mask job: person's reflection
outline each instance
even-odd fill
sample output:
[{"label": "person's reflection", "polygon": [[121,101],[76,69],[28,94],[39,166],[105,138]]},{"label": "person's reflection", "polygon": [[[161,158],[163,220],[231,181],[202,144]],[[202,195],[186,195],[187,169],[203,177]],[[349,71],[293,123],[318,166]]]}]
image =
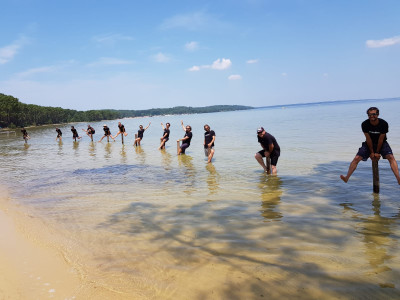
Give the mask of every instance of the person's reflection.
[{"label": "person's reflection", "polygon": [[399,214],[391,218],[381,216],[381,204],[379,194],[374,194],[374,199],[372,203],[373,216],[358,219],[362,220],[359,232],[363,235],[363,240],[365,244],[365,253],[370,264],[376,274],[392,270],[384,264],[392,257],[388,253],[388,248],[391,248],[394,239],[390,238],[393,234],[391,226],[395,224],[397,219],[399,219]]},{"label": "person's reflection", "polygon": [[172,155],[165,150],[166,149],[161,149],[160,151],[162,155],[162,163],[164,167],[166,170],[170,170],[171,169]]},{"label": "person's reflection", "polygon": [[[126,164],[127,162],[127,158],[125,145],[123,144],[120,152],[121,158],[121,162],[122,164]],[[123,136],[122,134],[121,137]]]},{"label": "person's reflection", "polygon": [[73,149],[75,150],[75,154],[78,154],[79,146],[79,142],[77,141],[73,141]]},{"label": "person's reflection", "polygon": [[136,152],[139,163],[143,165],[146,163],[146,154],[142,148],[141,146],[136,146],[138,147],[134,147],[135,151]]},{"label": "person's reflection", "polygon": [[206,181],[207,182],[210,194],[210,195],[213,194],[217,193],[219,186],[219,182],[220,176],[218,172],[216,171],[215,166],[211,163],[210,163],[206,165],[206,168],[209,173],[209,174]]},{"label": "person's reflection", "polygon": [[91,157],[95,157],[96,156],[95,149],[95,144],[92,140],[89,145],[89,154]]},{"label": "person's reflection", "polygon": [[277,176],[269,176],[265,174],[261,174],[260,179],[259,188],[261,192],[261,215],[268,221],[276,221],[282,218],[282,214],[279,210],[279,205],[281,200],[281,196],[283,192],[281,188],[282,180]]},{"label": "person's reflection", "polygon": [[107,159],[111,158],[112,149],[112,145],[111,143],[107,143],[105,146],[105,158]]},{"label": "person's reflection", "polygon": [[186,155],[179,155],[178,158],[179,165],[183,171],[184,181],[185,189],[184,187],[184,192],[188,194],[191,194],[194,190],[194,188],[196,180],[195,175],[195,170],[192,161],[193,157]]},{"label": "person's reflection", "polygon": [[58,143],[58,150],[57,154],[60,155],[64,154],[63,153],[62,149],[63,151],[63,144],[62,140],[59,140]]}]

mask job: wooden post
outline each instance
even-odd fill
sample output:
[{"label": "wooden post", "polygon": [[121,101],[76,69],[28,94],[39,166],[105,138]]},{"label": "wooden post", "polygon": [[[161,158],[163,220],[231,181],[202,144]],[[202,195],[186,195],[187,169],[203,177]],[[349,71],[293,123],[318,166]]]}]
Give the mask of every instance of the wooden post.
[{"label": "wooden post", "polygon": [[109,136],[107,134],[107,142],[109,142]]},{"label": "wooden post", "polygon": [[378,160],[372,160],[372,164],[373,178],[373,192],[375,193],[379,193],[380,188],[379,185],[379,175]]},{"label": "wooden post", "polygon": [[177,154],[179,154],[180,145],[180,141],[178,139],[177,144]]},{"label": "wooden post", "polygon": [[271,167],[271,160],[269,155],[266,159],[266,162],[267,170],[269,170],[271,175],[272,172]]},{"label": "wooden post", "polygon": [[138,134],[135,134],[135,139],[134,146],[137,146],[137,141],[136,140],[138,136]]},{"label": "wooden post", "polygon": [[122,140],[122,144],[124,144],[124,133],[122,133],[121,136]]}]

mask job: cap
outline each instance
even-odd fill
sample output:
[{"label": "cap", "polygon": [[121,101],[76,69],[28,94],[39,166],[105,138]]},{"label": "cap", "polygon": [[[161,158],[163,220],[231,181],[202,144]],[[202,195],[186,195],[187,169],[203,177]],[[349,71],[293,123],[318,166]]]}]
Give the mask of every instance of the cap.
[{"label": "cap", "polygon": [[105,125],[104,123],[103,127],[107,127],[106,123]]},{"label": "cap", "polygon": [[264,129],[265,128],[261,127],[257,129],[257,133],[260,133],[264,131]]}]

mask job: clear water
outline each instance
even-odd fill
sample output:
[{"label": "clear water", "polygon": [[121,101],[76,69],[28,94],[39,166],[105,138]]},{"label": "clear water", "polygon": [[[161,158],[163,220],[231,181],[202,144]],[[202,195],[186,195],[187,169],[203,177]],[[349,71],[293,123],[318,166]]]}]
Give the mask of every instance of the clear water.
[{"label": "clear water", "polygon": [[[381,117],[389,122],[388,140],[396,157],[400,156],[400,121],[398,117],[400,101],[386,101],[345,104],[313,105],[194,115],[154,117],[122,120],[129,134],[123,146],[119,136],[117,142],[91,142],[87,135],[74,144],[68,124],[60,127],[63,132],[63,143],[55,142],[55,127],[27,128],[32,140],[25,146],[20,134],[13,136],[0,135],[0,161],[3,185],[9,188],[13,200],[51,231],[51,243],[60,249],[71,264],[80,270],[88,284],[93,282],[116,293],[119,297],[151,299],[241,299],[293,297],[304,298],[349,298],[382,297],[395,298],[400,296],[400,261],[399,250],[400,232],[399,187],[387,161],[380,161],[381,194],[372,194],[371,162],[362,162],[348,183],[344,184],[339,178],[347,169],[363,139],[360,124],[366,117],[365,110],[374,104],[381,109]],[[265,175],[253,156],[261,148],[257,142],[256,129],[260,125],[277,138],[282,150],[276,177]],[[206,122],[217,133],[214,162],[208,166],[203,150],[203,126]],[[192,143],[185,156],[176,156],[176,140],[184,135],[179,120],[193,127]],[[162,132],[161,123],[171,122],[171,135],[165,151],[157,150]],[[140,148],[133,147],[134,134],[140,124],[146,126],[150,121],[151,125],[146,132]],[[103,122],[90,124],[96,129],[95,141],[100,140]],[[115,135],[118,120],[106,122]],[[74,124],[80,133],[86,124]]]}]

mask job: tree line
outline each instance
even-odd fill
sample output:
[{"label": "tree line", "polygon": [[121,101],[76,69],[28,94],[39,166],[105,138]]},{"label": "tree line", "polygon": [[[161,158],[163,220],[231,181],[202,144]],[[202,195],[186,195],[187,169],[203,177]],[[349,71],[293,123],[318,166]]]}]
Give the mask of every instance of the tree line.
[{"label": "tree line", "polygon": [[0,93],[0,128],[9,127],[21,127],[74,122],[91,122],[95,121],[119,119],[127,117],[137,117],[163,115],[203,113],[228,111],[252,109],[250,106],[232,105],[218,105],[202,107],[192,107],[180,106],[169,108],[156,108],[144,110],[110,110],[112,109],[96,110],[80,111],[68,109],[64,109],[60,107],[49,107],[22,103],[16,98],[12,96]]}]

